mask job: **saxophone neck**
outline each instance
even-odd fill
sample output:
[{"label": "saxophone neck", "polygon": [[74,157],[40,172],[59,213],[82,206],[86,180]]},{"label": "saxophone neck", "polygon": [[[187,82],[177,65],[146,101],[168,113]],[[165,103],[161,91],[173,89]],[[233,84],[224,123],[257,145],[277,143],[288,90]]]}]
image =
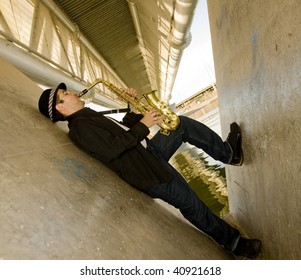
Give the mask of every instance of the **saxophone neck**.
[{"label": "saxophone neck", "polygon": [[86,94],[89,90],[99,83],[102,83],[107,82],[103,80],[98,78],[99,79],[95,79],[93,83],[87,88],[81,91],[78,96],[81,97]]}]

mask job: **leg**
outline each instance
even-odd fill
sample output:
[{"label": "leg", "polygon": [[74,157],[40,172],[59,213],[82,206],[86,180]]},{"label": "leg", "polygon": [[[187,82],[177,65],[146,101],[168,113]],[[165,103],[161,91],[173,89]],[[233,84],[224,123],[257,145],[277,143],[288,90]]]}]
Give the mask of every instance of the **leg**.
[{"label": "leg", "polygon": [[183,142],[187,142],[201,149],[213,158],[220,161],[224,163],[230,163],[232,156],[232,151],[228,143],[222,140],[219,135],[205,125],[199,122],[189,118],[180,115],[180,126],[176,131],[172,131],[169,136],[161,135],[163,134],[158,133],[150,140],[149,145],[150,149],[154,148],[157,152],[159,151],[165,160],[169,160],[170,158],[181,145]]},{"label": "leg", "polygon": [[173,173],[175,177],[171,182],[154,186],[147,193],[154,198],[159,198],[179,209],[185,218],[188,220],[199,229],[211,237],[219,244],[232,252],[235,248],[240,236],[239,232],[221,219],[213,214],[210,210],[198,197],[185,181],[181,175],[166,162],[165,163],[166,167]]}]

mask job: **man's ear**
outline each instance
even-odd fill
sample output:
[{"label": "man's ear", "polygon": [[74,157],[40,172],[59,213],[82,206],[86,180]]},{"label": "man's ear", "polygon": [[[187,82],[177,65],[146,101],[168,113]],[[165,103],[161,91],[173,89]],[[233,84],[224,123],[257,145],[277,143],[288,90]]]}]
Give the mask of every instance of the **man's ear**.
[{"label": "man's ear", "polygon": [[61,111],[63,108],[61,107],[63,107],[62,103],[58,103],[58,105],[57,103],[55,107],[57,111],[61,113]]}]

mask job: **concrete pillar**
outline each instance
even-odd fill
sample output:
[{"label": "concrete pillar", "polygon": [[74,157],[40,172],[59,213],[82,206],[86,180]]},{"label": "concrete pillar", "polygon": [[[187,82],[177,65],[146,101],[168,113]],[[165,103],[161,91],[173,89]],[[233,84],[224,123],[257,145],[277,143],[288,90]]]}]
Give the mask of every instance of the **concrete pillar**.
[{"label": "concrete pillar", "polygon": [[261,238],[263,242],[263,257],[267,259],[301,259],[301,253],[301,140],[301,22],[301,1],[297,0],[284,1],[276,0],[209,0],[208,7],[213,48],[223,136],[228,132],[229,124],[233,121],[238,122],[242,127],[245,162],[242,167],[226,167],[229,192],[230,209],[235,219],[249,236]]}]

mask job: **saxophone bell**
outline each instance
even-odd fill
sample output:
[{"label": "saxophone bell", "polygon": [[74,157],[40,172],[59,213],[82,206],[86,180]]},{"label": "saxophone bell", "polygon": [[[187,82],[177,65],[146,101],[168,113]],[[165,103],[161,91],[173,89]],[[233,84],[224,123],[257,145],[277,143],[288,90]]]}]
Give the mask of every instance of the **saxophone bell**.
[{"label": "saxophone bell", "polygon": [[180,123],[180,119],[179,119],[178,115],[175,114],[167,104],[157,98],[156,94],[156,90],[151,92],[143,95],[143,96],[150,105],[154,109],[160,112],[163,116],[163,123],[159,125],[161,128],[160,133],[167,136],[171,133],[170,132],[177,129]]}]

